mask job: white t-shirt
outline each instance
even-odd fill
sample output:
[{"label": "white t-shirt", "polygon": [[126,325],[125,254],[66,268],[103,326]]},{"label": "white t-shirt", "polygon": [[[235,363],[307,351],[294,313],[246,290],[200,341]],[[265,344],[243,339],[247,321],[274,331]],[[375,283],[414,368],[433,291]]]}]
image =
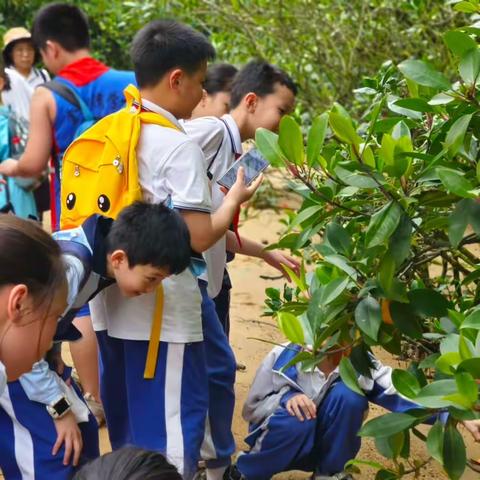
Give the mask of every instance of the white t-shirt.
[{"label": "white t-shirt", "polygon": [[5,389],[7,381],[6,372],[6,371],[5,367],[1,361],[0,364],[0,397]]},{"label": "white t-shirt", "polygon": [[[203,117],[184,122],[183,126],[188,135],[196,141],[205,154],[205,170],[210,173],[210,179],[212,199],[212,210],[216,211],[223,202],[224,196],[217,181],[242,153],[242,146],[240,134],[238,127],[231,115],[226,114],[220,119],[216,117]],[[211,298],[215,298],[221,290],[226,262],[226,240],[225,236],[203,254],[207,264],[207,276],[200,277],[208,281],[208,293]]]},{"label": "white t-shirt", "polygon": [[1,96],[2,102],[5,106],[10,107],[15,114],[20,117],[29,120],[30,104],[34,89],[27,81],[26,79],[15,70],[10,68],[4,69],[8,76],[10,85],[9,90],[5,90],[1,92]]},{"label": "white t-shirt", "polygon": [[[175,208],[211,213],[211,200],[208,181],[204,166],[205,158],[199,146],[186,135],[176,118],[168,112],[148,101],[142,100],[143,106],[152,111],[162,114],[176,125],[180,130],[149,124],[143,125],[137,149],[137,156],[139,167],[139,180],[142,187],[145,200],[149,202],[163,202],[170,196]],[[122,297],[117,286],[111,285],[90,302],[94,328],[98,330],[102,328],[102,322],[106,323],[109,335],[117,338],[137,340],[149,340],[155,304],[155,293],[128,299]],[[171,277],[163,281],[164,295],[164,305],[161,341],[176,343],[189,343],[203,340],[201,317],[201,296],[196,279],[188,269],[179,275]]]}]

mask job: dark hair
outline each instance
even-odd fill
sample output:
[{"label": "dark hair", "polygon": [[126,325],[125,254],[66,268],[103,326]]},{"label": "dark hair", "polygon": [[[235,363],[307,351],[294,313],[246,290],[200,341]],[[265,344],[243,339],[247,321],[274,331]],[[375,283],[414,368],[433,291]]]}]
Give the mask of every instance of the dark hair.
[{"label": "dark hair", "polygon": [[10,90],[11,86],[10,83],[10,79],[6,71],[5,72],[5,67],[1,58],[0,59],[0,79],[4,80],[4,85],[2,90],[0,90],[0,92],[2,91],[6,91]]},{"label": "dark hair", "polygon": [[35,46],[40,49],[44,48],[48,40],[58,42],[66,51],[73,52],[90,47],[90,37],[87,16],[77,7],[69,4],[59,3],[51,3],[41,8],[37,13],[33,21],[32,36]]},{"label": "dark hair", "polygon": [[13,57],[13,50],[15,45],[22,43],[29,43],[33,47],[34,51],[34,59],[32,67],[40,61],[41,57],[38,49],[33,42],[32,38],[20,38],[9,43],[5,48],[3,52],[3,58],[6,66],[9,67],[14,66]]},{"label": "dark hair", "polygon": [[230,92],[232,82],[238,70],[235,66],[225,63],[210,65],[207,71],[204,88],[210,96],[220,92]]},{"label": "dark hair", "polygon": [[10,284],[25,284],[37,305],[51,304],[58,289],[65,284],[65,272],[60,249],[58,245],[48,233],[43,230],[36,222],[19,218],[13,215],[5,214],[0,214],[0,287]]},{"label": "dark hair", "polygon": [[137,265],[152,265],[156,267],[168,267],[170,274],[180,274],[190,263],[191,251],[189,230],[181,215],[176,211],[161,204],[150,204],[143,202],[136,202],[123,209],[113,224],[107,237],[107,254],[119,249],[125,250],[130,267]]},{"label": "dark hair", "polygon": [[295,96],[297,93],[297,86],[290,76],[285,72],[277,67],[262,60],[253,60],[243,67],[234,78],[231,89],[231,96],[230,107],[234,108],[239,105],[244,96],[251,92],[255,93],[260,97],[273,93],[276,82],[285,86],[292,91]]},{"label": "dark hair", "polygon": [[97,458],[84,466],[73,478],[73,480],[105,480],[109,479],[122,480],[182,480],[182,476],[178,472],[175,466],[171,465],[162,454],[155,452],[149,451],[136,447],[124,447],[120,449]]},{"label": "dark hair", "polygon": [[137,82],[140,88],[156,85],[168,71],[175,67],[180,68],[191,74],[197,71],[203,62],[214,59],[215,55],[215,49],[204,35],[184,24],[171,20],[156,20],[149,23],[135,34],[130,51]]}]

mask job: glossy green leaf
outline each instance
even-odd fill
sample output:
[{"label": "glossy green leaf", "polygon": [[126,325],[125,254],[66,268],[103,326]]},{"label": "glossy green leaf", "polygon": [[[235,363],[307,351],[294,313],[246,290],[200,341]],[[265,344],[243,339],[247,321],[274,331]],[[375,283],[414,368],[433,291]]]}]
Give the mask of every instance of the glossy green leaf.
[{"label": "glossy green leaf", "polygon": [[457,352],[448,352],[443,354],[438,357],[435,363],[436,368],[441,372],[445,374],[450,375],[455,372],[456,368],[460,364],[462,360],[460,354]]},{"label": "glossy green leaf", "polygon": [[456,56],[461,57],[470,50],[478,47],[475,41],[471,36],[466,33],[457,30],[453,30],[445,33],[443,38],[447,46]]},{"label": "glossy green leaf", "polygon": [[461,476],[462,476],[466,466],[466,451],[464,441],[461,435],[456,428],[451,422],[448,422],[444,432],[443,453],[443,463],[445,470],[449,476],[450,479],[455,480],[459,480]]},{"label": "glossy green leaf", "polygon": [[365,236],[367,247],[371,247],[385,243],[390,237],[398,226],[402,212],[401,207],[396,202],[391,201],[374,214],[371,219]]},{"label": "glossy green leaf", "polygon": [[449,302],[442,294],[434,290],[428,289],[416,289],[410,291],[408,294],[411,306],[415,313],[427,317],[440,317],[448,315]]},{"label": "glossy green leaf", "polygon": [[367,422],[361,429],[359,433],[360,436],[371,437],[383,437],[393,435],[409,428],[417,422],[417,418],[413,416],[403,413],[389,413],[375,418]]},{"label": "glossy green leaf", "polygon": [[472,377],[476,379],[480,379],[480,357],[476,357],[466,360],[465,360],[458,364],[457,372],[468,372]]},{"label": "glossy green leaf", "polygon": [[390,253],[394,258],[398,268],[410,254],[412,226],[412,223],[407,215],[403,214],[398,225],[389,242],[389,249]]},{"label": "glossy green leaf", "polygon": [[455,374],[455,380],[457,384],[458,392],[466,398],[470,403],[470,408],[472,408],[478,398],[478,386],[471,374],[464,372]]},{"label": "glossy green leaf", "polygon": [[477,47],[473,49],[468,51],[462,58],[459,65],[459,71],[462,78],[466,84],[471,85],[476,84],[478,77],[480,73],[480,51]]},{"label": "glossy green leaf", "polygon": [[294,315],[288,312],[279,312],[277,316],[277,320],[280,330],[289,341],[296,344],[303,345],[304,341],[304,334],[303,329],[301,323],[298,318]]},{"label": "glossy green leaf", "polygon": [[467,328],[472,329],[480,330],[480,309],[477,309],[468,315],[463,322],[460,328],[463,329]]},{"label": "glossy green leaf", "polygon": [[448,234],[450,242],[453,247],[457,247],[460,242],[463,238],[467,227],[469,222],[470,209],[471,205],[471,199],[463,199],[457,203],[454,210],[449,216],[449,221]]},{"label": "glossy green leaf", "polygon": [[460,1],[453,6],[454,10],[465,13],[474,13],[479,11],[479,8],[472,4],[472,2],[468,1]]},{"label": "glossy green leaf", "polygon": [[450,88],[450,83],[446,77],[435,69],[429,64],[420,60],[406,60],[397,66],[404,76],[414,81],[420,85],[444,90]]},{"label": "glossy green leaf", "polygon": [[417,396],[420,391],[421,387],[416,377],[411,373],[405,370],[398,369],[394,369],[392,373],[392,382],[395,388],[399,393],[408,398],[413,398]]},{"label": "glossy green leaf", "polygon": [[343,357],[339,365],[339,373],[342,380],[348,388],[360,395],[364,396],[364,393],[360,387],[358,383],[358,375],[354,369],[348,357]]},{"label": "glossy green leaf", "polygon": [[444,438],[443,426],[441,422],[437,420],[428,433],[427,440],[427,449],[431,456],[441,464],[443,463],[443,444]]},{"label": "glossy green leaf", "polygon": [[325,230],[325,236],[329,244],[334,248],[336,252],[345,255],[349,255],[350,250],[352,242],[350,234],[339,223],[335,222],[330,222],[327,226]]},{"label": "glossy green leaf", "polygon": [[465,135],[469,125],[472,118],[472,114],[468,114],[462,116],[455,121],[452,125],[447,133],[444,145],[452,156],[456,154],[459,150],[463,143]]},{"label": "glossy green leaf", "polygon": [[307,208],[298,213],[292,222],[289,226],[289,230],[292,230],[301,224],[305,222],[313,217],[319,216],[319,213],[323,211],[325,207],[322,205],[314,205]]},{"label": "glossy green leaf", "polygon": [[303,136],[299,125],[291,116],[285,115],[280,122],[278,143],[285,156],[288,160],[296,165],[302,165],[304,160],[304,151]]},{"label": "glossy green leaf", "polygon": [[408,303],[402,303],[395,301],[390,303],[390,312],[395,326],[405,335],[411,338],[418,339],[422,338],[422,334],[423,332],[421,322],[419,318]]},{"label": "glossy green leaf", "polygon": [[433,112],[434,108],[423,98],[406,98],[395,101],[395,105],[412,110],[420,112]]},{"label": "glossy green leaf", "polygon": [[369,337],[376,341],[378,338],[378,333],[382,322],[381,307],[377,300],[370,296],[362,300],[357,306],[355,310],[355,321],[360,330],[366,334]]},{"label": "glossy green leaf", "polygon": [[428,408],[444,408],[450,406],[452,403],[444,399],[445,396],[457,393],[457,388],[455,380],[439,380],[429,384],[422,389],[415,399],[415,402]]},{"label": "glossy green leaf", "polygon": [[271,131],[267,129],[263,128],[259,128],[256,132],[255,137],[256,146],[260,152],[268,161],[272,166],[277,167],[281,167],[285,165],[286,158],[283,153],[278,144],[278,135]]},{"label": "glossy green leaf", "polygon": [[448,191],[457,195],[461,197],[468,198],[475,198],[475,195],[470,191],[474,188],[469,181],[465,177],[458,173],[453,170],[445,168],[437,168],[437,172],[440,179],[442,183]]},{"label": "glossy green leaf", "polygon": [[351,281],[348,277],[344,278],[340,277],[333,280],[326,285],[321,287],[321,294],[319,300],[321,305],[327,305],[335,300],[344,292],[348,285]]},{"label": "glossy green leaf", "polygon": [[320,155],[323,147],[327,129],[328,125],[328,113],[325,112],[321,115],[315,118],[310,129],[308,134],[307,145],[307,162],[309,167],[314,166]]},{"label": "glossy green leaf", "polygon": [[388,295],[392,288],[396,267],[395,260],[392,254],[388,251],[383,258],[380,264],[378,278],[380,285],[388,297]]},{"label": "glossy green leaf", "polygon": [[360,188],[378,188],[379,184],[375,179],[368,175],[363,173],[357,172],[353,172],[344,168],[340,166],[338,166],[334,169],[335,173],[342,182],[348,185]]},{"label": "glossy green leaf", "polygon": [[332,130],[338,139],[345,143],[357,146],[361,143],[361,139],[356,132],[350,119],[345,117],[338,113],[330,112],[329,116],[329,120],[330,126]]}]

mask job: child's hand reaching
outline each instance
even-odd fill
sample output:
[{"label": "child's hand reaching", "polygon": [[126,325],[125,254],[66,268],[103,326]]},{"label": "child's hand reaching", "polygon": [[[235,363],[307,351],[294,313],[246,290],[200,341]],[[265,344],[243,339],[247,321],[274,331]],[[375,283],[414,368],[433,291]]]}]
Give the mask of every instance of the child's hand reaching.
[{"label": "child's hand reaching", "polygon": [[316,412],[317,408],[314,402],[310,398],[303,394],[299,394],[292,397],[287,401],[286,408],[289,414],[293,416],[296,416],[298,420],[303,422],[306,418],[308,420],[316,418]]},{"label": "child's hand reaching", "polygon": [[63,463],[65,465],[69,465],[71,461],[73,466],[77,466],[80,459],[80,455],[83,447],[82,435],[73,412],[70,411],[59,419],[54,420],[55,427],[57,431],[57,439],[52,450],[52,455],[56,455],[60,450],[63,444],[65,445],[65,449]]}]

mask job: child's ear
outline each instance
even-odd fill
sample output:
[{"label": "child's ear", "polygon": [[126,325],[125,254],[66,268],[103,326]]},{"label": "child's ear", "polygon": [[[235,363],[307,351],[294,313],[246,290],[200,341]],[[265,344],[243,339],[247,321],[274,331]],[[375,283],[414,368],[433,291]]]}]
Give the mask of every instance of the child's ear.
[{"label": "child's ear", "polygon": [[124,263],[126,262],[128,266],[128,258],[126,252],[123,250],[119,249],[114,251],[110,254],[110,261],[113,268],[115,269],[119,267]]},{"label": "child's ear", "polygon": [[169,83],[170,89],[175,90],[177,90],[179,86],[181,83],[184,73],[181,69],[173,69],[169,75]]},{"label": "child's ear", "polygon": [[10,292],[8,297],[7,304],[7,315],[9,319],[13,322],[18,322],[20,321],[25,310],[29,292],[28,287],[24,284],[18,284],[13,287]]},{"label": "child's ear", "polygon": [[248,112],[250,113],[254,113],[256,109],[258,102],[258,96],[253,92],[249,92],[244,98],[244,103],[246,106]]}]

